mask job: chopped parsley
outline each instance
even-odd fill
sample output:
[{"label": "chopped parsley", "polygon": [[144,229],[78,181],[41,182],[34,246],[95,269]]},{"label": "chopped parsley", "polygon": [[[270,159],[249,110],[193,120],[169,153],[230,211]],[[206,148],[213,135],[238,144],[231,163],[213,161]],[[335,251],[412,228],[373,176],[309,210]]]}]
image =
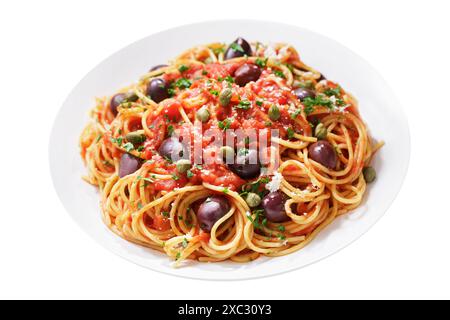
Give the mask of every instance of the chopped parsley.
[{"label": "chopped parsley", "polygon": [[209,92],[214,95],[217,96],[219,95],[219,91],[211,89]]},{"label": "chopped parsley", "polygon": [[184,72],[188,70],[189,68],[189,67],[183,64],[181,66],[180,65],[178,69],[180,72]]},{"label": "chopped parsley", "polygon": [[116,143],[119,147],[121,146],[123,141],[123,137],[119,137],[117,138],[111,138],[111,142],[114,143]]},{"label": "chopped parsley", "polygon": [[102,134],[99,134],[96,139],[96,143],[98,143],[103,136]]},{"label": "chopped parsley", "polygon": [[262,106],[263,105],[263,101],[259,100],[257,100],[256,103],[258,106]]},{"label": "chopped parsley", "polygon": [[136,182],[141,181],[141,180],[144,181],[143,187],[145,187],[149,184],[154,182],[154,180],[150,178],[139,176],[138,176],[136,180]]},{"label": "chopped parsley", "polygon": [[144,150],[144,146],[139,146],[137,149],[138,152],[142,152]]},{"label": "chopped parsley", "polygon": [[172,175],[172,179],[176,181],[180,179],[180,177],[174,174]]},{"label": "chopped parsley", "polygon": [[331,88],[327,88],[324,92],[324,94],[330,97],[332,96],[336,96],[336,97],[340,96],[341,92],[341,88],[339,87],[337,87],[333,89]]},{"label": "chopped parsley", "polygon": [[231,127],[231,123],[235,120],[233,119],[228,118],[223,121],[219,121],[218,124],[219,128],[223,130],[226,130],[230,128]]},{"label": "chopped parsley", "polygon": [[294,138],[295,131],[291,128],[289,127],[287,130],[288,138],[290,139]]},{"label": "chopped parsley", "polygon": [[285,240],[286,238],[286,236],[282,234],[278,234],[277,237],[281,240]]},{"label": "chopped parsley", "polygon": [[280,225],[276,228],[281,232],[284,232],[285,230],[285,226],[284,225]]},{"label": "chopped parsley", "polygon": [[259,58],[257,58],[255,62],[259,67],[264,68],[266,67],[268,58],[263,59]]},{"label": "chopped parsley", "polygon": [[182,242],[183,249],[184,247],[185,249],[188,245],[188,241],[185,237]]},{"label": "chopped parsley", "polygon": [[242,53],[245,53],[244,48],[243,50],[242,46],[237,43],[233,43],[229,46],[234,50]]},{"label": "chopped parsley", "polygon": [[301,111],[301,109],[297,109],[291,116],[291,118],[295,120],[299,114],[301,114],[302,109]]},{"label": "chopped parsley", "polygon": [[279,70],[274,70],[273,73],[277,76],[283,78],[285,78],[285,76],[283,72]]},{"label": "chopped parsley", "polygon": [[264,194],[264,191],[260,191],[263,184],[266,184],[270,182],[270,178],[268,177],[262,177],[257,180],[257,181],[244,184],[241,189],[242,190],[241,194],[240,192],[241,198],[249,193],[255,193],[261,196],[261,198]]},{"label": "chopped parsley", "polygon": [[239,109],[247,110],[251,108],[251,102],[247,100],[241,100],[237,106],[235,107]]},{"label": "chopped parsley", "polygon": [[[312,112],[314,106],[324,106],[330,109],[334,108],[333,107],[333,104],[331,100],[327,99],[325,99],[323,95],[318,95],[314,98],[310,97],[308,97],[303,100],[303,104],[305,107],[305,113],[308,114]],[[306,108],[310,108],[308,110],[312,108],[312,111],[308,113],[306,110]]]},{"label": "chopped parsley", "polygon": [[[260,222],[262,215],[263,217],[264,211],[265,210],[259,209],[257,210],[255,210],[252,212],[255,216],[254,220],[251,215],[247,215],[247,217],[251,222],[253,225],[255,229],[258,229],[262,230],[265,225],[264,226],[264,222]],[[266,221],[265,223],[267,223],[267,219]],[[263,221],[265,220],[264,218]]]},{"label": "chopped parsley", "polygon": [[186,172],[188,178],[192,178],[194,175],[191,170],[187,170],[187,174]]},{"label": "chopped parsley", "polygon": [[244,157],[248,155],[249,153],[249,149],[245,148],[242,148],[238,150],[238,156],[242,156]]},{"label": "chopped parsley", "polygon": [[314,113],[314,106],[310,105],[305,105],[304,110],[306,115],[308,115],[312,113],[313,111]]},{"label": "chopped parsley", "polygon": [[175,95],[175,93],[176,93],[174,88],[168,88],[167,90],[169,97],[171,97]]},{"label": "chopped parsley", "polygon": [[175,129],[174,129],[173,125],[169,125],[167,129],[169,137],[170,136],[172,136],[172,133],[173,135]]},{"label": "chopped parsley", "polygon": [[166,211],[161,212],[162,215],[167,218],[168,217],[170,216],[170,213]]},{"label": "chopped parsley", "polygon": [[192,83],[189,79],[184,78],[180,78],[182,79],[178,79],[175,83],[175,86],[181,89],[186,89],[191,87]]},{"label": "chopped parsley", "polygon": [[202,75],[206,76],[207,74],[208,76],[208,71],[204,70],[202,71]]},{"label": "chopped parsley", "polygon": [[219,82],[226,81],[230,83],[234,83],[234,81],[233,77],[229,76],[224,77],[226,78],[218,77],[218,80]]}]

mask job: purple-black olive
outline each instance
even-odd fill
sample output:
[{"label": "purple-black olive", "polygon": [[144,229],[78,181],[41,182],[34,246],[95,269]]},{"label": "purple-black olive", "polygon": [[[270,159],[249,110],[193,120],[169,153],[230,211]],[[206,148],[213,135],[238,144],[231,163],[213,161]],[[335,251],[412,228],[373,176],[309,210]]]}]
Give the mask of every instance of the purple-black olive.
[{"label": "purple-black olive", "polygon": [[119,177],[121,178],[125,176],[133,173],[138,170],[141,166],[141,160],[127,153],[124,153],[121,157],[119,165]]},{"label": "purple-black olive", "polygon": [[161,64],[159,65],[154,66],[148,71],[150,72],[160,69],[164,67],[165,67],[169,66],[165,64]]},{"label": "purple-black olive", "polygon": [[238,151],[237,155],[233,164],[228,164],[229,169],[240,177],[247,180],[255,178],[260,175],[261,167],[258,161],[258,152],[253,149],[247,150],[249,149],[242,149]]},{"label": "purple-black olive", "polygon": [[300,101],[302,101],[307,98],[309,97],[311,98],[315,98],[315,96],[316,96],[314,91],[310,89],[304,88],[298,88],[294,90],[294,93]]},{"label": "purple-black olive", "polygon": [[323,80],[327,80],[327,79],[322,73],[317,81],[319,82]]},{"label": "purple-black olive", "polygon": [[252,52],[250,44],[244,39],[240,37],[239,37],[229,46],[225,53],[224,58],[225,60],[234,59],[232,58],[242,57],[246,55],[251,57],[252,53]]},{"label": "purple-black olive", "polygon": [[158,150],[161,156],[172,161],[177,161],[180,159],[184,158],[185,155],[186,157],[185,147],[179,140],[179,138],[175,137],[170,137],[163,141],[161,145]]},{"label": "purple-black olive", "polygon": [[200,223],[200,227],[203,231],[210,232],[215,223],[227,213],[228,213],[230,209],[230,205],[228,201],[225,197],[221,196],[211,196],[204,202],[200,206],[197,212],[197,217]]},{"label": "purple-black olive", "polygon": [[257,81],[262,73],[260,68],[257,66],[253,64],[244,64],[235,71],[234,76],[235,83],[242,87],[246,85],[248,83],[252,81]]},{"label": "purple-black olive", "polygon": [[337,156],[334,148],[327,140],[321,140],[309,146],[308,150],[310,158],[315,161],[330,169],[334,169],[337,164]]},{"label": "purple-black olive", "polygon": [[120,93],[115,95],[111,98],[110,105],[110,109],[112,113],[116,116],[118,112],[117,108],[123,103],[126,102],[134,102],[138,100],[138,96],[133,93]]},{"label": "purple-black olive", "polygon": [[287,221],[290,219],[287,215],[285,211],[285,206],[286,198],[282,192],[276,191],[277,192],[272,192],[268,194],[263,198],[262,202],[262,206],[265,212],[266,217],[269,221],[278,223]]},{"label": "purple-black olive", "polygon": [[147,86],[147,96],[150,96],[151,99],[157,103],[161,102],[163,100],[168,98],[169,97],[167,85],[165,81],[160,78],[156,78],[151,80],[149,84]]}]

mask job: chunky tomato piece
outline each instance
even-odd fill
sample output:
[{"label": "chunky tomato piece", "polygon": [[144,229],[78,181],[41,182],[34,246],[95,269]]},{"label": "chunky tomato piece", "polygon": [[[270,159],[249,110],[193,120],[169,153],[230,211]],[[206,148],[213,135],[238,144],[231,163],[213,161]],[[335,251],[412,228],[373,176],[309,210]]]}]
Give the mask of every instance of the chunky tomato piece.
[{"label": "chunky tomato piece", "polygon": [[208,165],[207,169],[202,171],[202,175],[201,176],[203,181],[213,185],[226,187],[232,190],[236,190],[245,183],[245,181],[229,170],[223,165],[219,164],[215,164],[211,165]]},{"label": "chunky tomato piece", "polygon": [[169,219],[165,217],[162,215],[156,215],[153,220],[153,222],[152,227],[157,230],[161,231],[165,231],[170,229],[171,228]]},{"label": "chunky tomato piece", "polygon": [[179,110],[181,107],[181,103],[176,100],[170,99],[162,102],[163,106],[163,113],[162,111],[163,116],[166,121],[169,120],[174,122],[178,122],[181,118],[181,116]]},{"label": "chunky tomato piece", "polygon": [[220,78],[224,78],[229,75],[230,75],[228,68],[224,65],[220,64],[207,64],[205,67],[205,71],[207,72],[207,76],[211,78],[217,79]]}]

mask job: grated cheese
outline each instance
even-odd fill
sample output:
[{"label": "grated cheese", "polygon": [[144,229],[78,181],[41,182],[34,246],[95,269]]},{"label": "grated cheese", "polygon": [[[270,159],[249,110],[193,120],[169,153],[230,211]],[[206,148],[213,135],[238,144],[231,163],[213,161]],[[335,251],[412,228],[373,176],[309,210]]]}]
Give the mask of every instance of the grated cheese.
[{"label": "grated cheese", "polygon": [[270,191],[271,192],[275,192],[279,190],[283,177],[280,172],[276,172],[273,176],[270,182],[266,184],[266,189]]},{"label": "grated cheese", "polygon": [[269,46],[268,45],[264,52],[264,56],[268,58],[277,58],[277,54],[273,47]]}]

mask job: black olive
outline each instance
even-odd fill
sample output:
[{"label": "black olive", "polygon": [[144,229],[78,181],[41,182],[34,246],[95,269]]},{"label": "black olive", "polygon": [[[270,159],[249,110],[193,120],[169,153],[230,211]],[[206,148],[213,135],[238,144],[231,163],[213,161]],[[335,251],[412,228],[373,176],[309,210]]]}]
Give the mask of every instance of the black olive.
[{"label": "black olive", "polygon": [[323,80],[327,80],[327,79],[322,73],[317,81],[319,82]]},{"label": "black olive", "polygon": [[138,100],[138,96],[136,94],[132,93],[120,93],[115,95],[111,98],[110,105],[110,109],[112,113],[116,116],[118,112],[117,108],[123,103],[128,102],[134,102]]},{"label": "black olive", "polygon": [[310,89],[304,88],[298,88],[294,90],[294,93],[300,101],[302,101],[308,97],[313,98],[316,96],[314,91]]},{"label": "black olive", "polygon": [[248,83],[252,81],[257,81],[262,73],[260,68],[257,66],[253,64],[244,64],[235,71],[234,76],[235,83],[242,87],[246,85]]},{"label": "black olive", "polygon": [[249,149],[240,149],[237,154],[237,155],[233,164],[228,164],[229,169],[242,178],[247,180],[255,178],[260,175],[261,167],[258,161],[258,152],[253,149],[247,150]]},{"label": "black olive", "polygon": [[163,100],[168,98],[169,97],[167,85],[164,79],[158,78],[156,78],[151,80],[149,84],[147,86],[147,96],[150,96],[151,99],[157,103],[161,102]]},{"label": "black olive", "polygon": [[148,71],[150,72],[160,69],[164,67],[165,67],[169,66],[165,64],[161,64],[159,65],[154,66]]},{"label": "black olive", "polygon": [[141,160],[127,153],[124,153],[121,157],[119,165],[119,177],[121,178],[125,176],[133,173],[138,170],[141,166]]},{"label": "black olive", "polygon": [[230,209],[230,205],[227,199],[223,196],[211,196],[204,202],[200,206],[197,212],[197,217],[199,221],[201,229],[207,232],[210,232],[215,223],[227,213],[228,213]]},{"label": "black olive", "polygon": [[337,164],[337,156],[334,148],[327,140],[321,140],[309,146],[308,150],[310,158],[315,161],[330,169],[334,169]]},{"label": "black olive", "polygon": [[185,147],[179,140],[179,138],[174,137],[170,137],[163,141],[158,150],[161,156],[172,161],[178,161],[178,160],[186,157],[187,156]]},{"label": "black olive", "polygon": [[226,60],[246,56],[244,55],[251,56],[252,52],[250,44],[244,39],[240,37],[239,37],[229,46],[225,53],[224,58]]},{"label": "black olive", "polygon": [[272,192],[268,194],[263,198],[262,202],[262,206],[264,209],[267,220],[278,223],[287,221],[290,219],[287,215],[284,208],[286,200],[286,198],[282,192],[276,191],[277,192]]}]

